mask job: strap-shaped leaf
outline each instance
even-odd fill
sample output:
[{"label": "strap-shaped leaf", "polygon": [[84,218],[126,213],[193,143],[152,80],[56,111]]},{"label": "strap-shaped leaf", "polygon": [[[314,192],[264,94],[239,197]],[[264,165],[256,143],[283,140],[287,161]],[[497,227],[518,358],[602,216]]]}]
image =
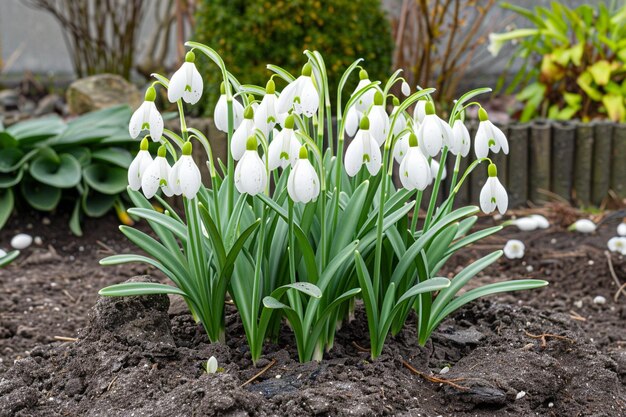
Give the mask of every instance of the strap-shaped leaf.
[{"label": "strap-shaped leaf", "polygon": [[114,297],[127,296],[136,296],[160,294],[175,294],[187,297],[187,294],[179,288],[164,284],[143,282],[132,282],[130,283],[123,283],[110,286],[101,289],[98,294],[102,296]]},{"label": "strap-shaped leaf", "polygon": [[467,218],[462,220],[459,224],[459,228],[458,229],[457,234],[454,238],[454,240],[464,237],[475,224],[478,218],[477,216],[471,216]]},{"label": "strap-shaped leaf", "polygon": [[426,258],[431,265],[435,265],[447,251],[450,244],[457,234],[459,227],[459,223],[453,223],[445,228],[433,238],[426,252]]},{"label": "strap-shaped leaf", "polygon": [[153,209],[141,208],[132,208],[128,209],[128,213],[153,222],[164,227],[180,239],[185,244],[188,238],[187,230],[184,225],[172,218],[162,213],[157,212]]},{"label": "strap-shaped leaf", "polygon": [[334,237],[331,247],[331,253],[335,253],[349,243],[354,240],[357,230],[360,214],[363,209],[368,210],[369,208],[364,206],[365,199],[368,191],[369,185],[369,181],[364,181],[354,192],[350,198],[348,203],[340,218],[339,226],[336,231]]},{"label": "strap-shaped leaf", "polygon": [[4,226],[11,214],[13,210],[14,204],[14,197],[12,189],[5,189],[0,191],[0,230]]},{"label": "strap-shaped leaf", "polygon": [[80,199],[75,202],[74,209],[72,210],[72,214],[70,218],[69,225],[71,231],[74,235],[79,237],[83,235],[82,229],[80,223],[81,203]]},{"label": "strap-shaped leaf", "polygon": [[484,239],[486,237],[496,233],[502,230],[503,226],[495,226],[475,232],[459,240],[450,246],[446,254],[452,254],[462,248],[477,241]]},{"label": "strap-shaped leaf", "polygon": [[4,256],[0,257],[0,268],[7,266],[9,264],[19,256],[20,252],[19,250],[14,250],[9,252]]}]

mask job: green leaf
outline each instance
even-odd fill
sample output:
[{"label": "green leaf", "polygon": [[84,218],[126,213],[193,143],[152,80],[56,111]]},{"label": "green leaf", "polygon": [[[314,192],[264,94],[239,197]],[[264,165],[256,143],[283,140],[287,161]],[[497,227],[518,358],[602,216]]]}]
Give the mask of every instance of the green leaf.
[{"label": "green leaf", "polygon": [[31,145],[59,134],[66,129],[66,125],[58,116],[54,116],[48,117],[27,120],[13,125],[6,129],[6,132],[12,135],[20,144],[20,146]]},{"label": "green leaf", "polygon": [[8,253],[4,256],[0,258],[0,268],[7,266],[19,256],[20,252],[19,250],[13,250]]},{"label": "green leaf", "polygon": [[118,194],[124,191],[127,186],[127,171],[124,169],[119,167],[115,167],[101,163],[94,163],[84,168],[83,173],[85,180],[89,186],[100,193],[112,195]]},{"label": "green leaf", "polygon": [[624,105],[624,98],[620,95],[611,94],[603,95],[602,102],[605,107],[610,119],[615,122],[619,122],[624,121],[626,113],[626,109]]},{"label": "green leaf", "polygon": [[269,296],[267,296],[263,298],[263,304],[266,308],[273,309],[291,309],[290,307],[277,300],[276,298]]},{"label": "green leaf", "polygon": [[114,205],[117,196],[113,195],[105,194],[90,189],[86,189],[83,195],[82,202],[82,208],[87,216],[96,218],[105,215]]},{"label": "green leaf", "polygon": [[602,86],[607,85],[609,81],[612,73],[613,65],[609,62],[605,60],[600,60],[591,65],[587,69],[593,78],[594,82],[598,85]]},{"label": "green leaf", "polygon": [[23,162],[24,152],[17,148],[7,148],[1,150],[0,155],[0,172],[5,173],[11,172],[15,170],[20,167]]},{"label": "green leaf", "polygon": [[580,88],[593,100],[597,101],[601,101],[602,97],[602,93],[592,86],[593,78],[592,74],[588,71],[584,71],[577,79],[577,83]]},{"label": "green leaf", "polygon": [[69,226],[71,231],[74,235],[79,237],[83,235],[82,229],[80,223],[81,203],[80,199],[76,201],[69,223]]},{"label": "green leaf", "polygon": [[42,155],[38,156],[32,161],[29,171],[32,177],[42,183],[59,188],[70,188],[75,186],[81,181],[81,167],[78,161],[70,154],[60,154],[58,160]]},{"label": "green leaf", "polygon": [[449,279],[441,277],[434,277],[426,280],[415,285],[405,292],[398,300],[396,304],[400,304],[419,294],[438,291],[443,290],[451,285],[451,281]]},{"label": "green leaf", "polygon": [[128,169],[132,161],[132,157],[131,153],[127,150],[122,148],[112,147],[111,148],[101,149],[93,152],[91,156],[96,161],[109,163],[113,165],[117,166],[121,168]]},{"label": "green leaf", "polygon": [[116,297],[123,296],[137,296],[159,294],[175,294],[187,297],[186,293],[178,288],[168,285],[158,283],[138,282],[132,282],[128,283],[123,283],[110,286],[103,288],[97,293],[102,296],[112,296]]},{"label": "green leaf", "polygon": [[40,183],[29,176],[25,176],[20,184],[20,187],[22,194],[28,203],[34,208],[41,211],[52,211],[57,205],[61,198],[61,189],[45,184]]},{"label": "green leaf", "polygon": [[293,283],[287,284],[281,287],[282,288],[294,289],[305,294],[315,298],[321,298],[322,294],[321,290],[315,285],[307,282],[297,282]]},{"label": "green leaf", "polygon": [[18,141],[11,135],[8,132],[4,131],[0,131],[0,150],[10,148],[14,148],[18,147]]},{"label": "green leaf", "polygon": [[9,188],[19,183],[23,177],[25,169],[20,169],[15,176],[11,173],[8,174],[0,173],[0,189]]},{"label": "green leaf", "polygon": [[11,214],[14,206],[14,197],[12,189],[6,189],[4,190],[0,190],[0,230],[4,226]]}]

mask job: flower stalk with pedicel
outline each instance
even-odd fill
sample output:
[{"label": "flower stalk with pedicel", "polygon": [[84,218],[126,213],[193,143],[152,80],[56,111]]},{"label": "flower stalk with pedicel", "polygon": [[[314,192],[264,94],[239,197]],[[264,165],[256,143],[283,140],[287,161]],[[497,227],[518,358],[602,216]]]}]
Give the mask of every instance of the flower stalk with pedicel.
[{"label": "flower stalk with pedicel", "polygon": [[[413,92],[402,85],[403,100],[396,99],[390,116],[384,104],[394,83],[403,81],[397,70],[387,81],[370,80],[360,58],[342,73],[337,91],[331,94],[323,57],[318,51],[304,51],[302,72],[297,77],[272,64],[266,87],[249,85],[233,76],[215,50],[197,42],[187,42],[187,61],[170,80],[160,74],[146,95],[146,104],[129,128],[150,131],[156,127],[150,120],[156,89],[165,89],[179,110],[180,129],[149,133],[162,144],[153,160],[148,151],[149,140],[142,140],[139,152],[129,170],[130,215],[148,222],[153,235],[125,225],[119,228],[140,250],[137,254],[114,255],[100,261],[104,265],[136,262],[151,265],[169,278],[170,284],[139,282],[116,284],[99,291],[104,296],[167,294],[182,297],[195,320],[203,326],[211,343],[226,340],[225,301],[231,297],[241,321],[253,363],[260,359],[266,340],[278,342],[284,318],[289,322],[300,361],[320,360],[333,348],[336,328],[349,325],[356,298],[362,299],[367,317],[372,359],[379,357],[389,335],[395,335],[412,320],[417,320],[418,342],[423,346],[442,320],[479,296],[540,287],[546,281],[525,279],[495,283],[458,293],[468,280],[502,256],[501,249],[474,261],[450,280],[438,273],[449,257],[462,248],[499,231],[502,225],[474,232],[479,207],[472,205],[455,208],[455,197],[470,174],[480,165],[489,163],[489,179],[479,204],[485,211],[506,210],[506,192],[497,179],[494,164],[485,156],[460,169],[460,161],[466,156],[467,136],[457,123],[476,96],[491,91],[485,88],[469,91],[454,102],[448,120],[442,120],[435,114],[430,87]],[[183,104],[199,100],[193,60],[202,53],[223,76],[221,85],[204,86],[222,91],[214,113],[215,124],[226,138],[209,140],[200,130],[188,125]],[[224,163],[216,167],[211,144],[224,139]],[[195,159],[208,164],[210,178],[203,182]],[[454,155],[454,169],[444,185],[446,159]],[[424,110],[423,120],[414,121],[411,116],[414,106]],[[352,94],[345,94],[344,87],[352,79],[359,84]],[[182,210],[171,204],[170,193],[182,200]],[[391,175],[397,163],[401,177],[397,184]],[[425,215],[417,216],[422,203],[426,206]],[[344,152],[345,137],[354,135]],[[156,211],[151,200],[155,200],[164,211]],[[427,189],[431,200],[421,201]]]}]

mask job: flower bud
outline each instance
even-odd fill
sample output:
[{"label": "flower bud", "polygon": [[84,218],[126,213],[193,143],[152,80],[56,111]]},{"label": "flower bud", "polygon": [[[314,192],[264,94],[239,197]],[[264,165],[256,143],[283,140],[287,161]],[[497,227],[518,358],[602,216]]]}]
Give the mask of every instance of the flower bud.
[{"label": "flower bud", "polygon": [[194,52],[190,51],[186,54],[185,58],[185,62],[191,62],[191,63],[195,62],[195,56]]},{"label": "flower bud", "polygon": [[495,164],[491,163],[490,164],[488,167],[488,176],[491,177],[497,177],[497,168]]},{"label": "flower bud", "polygon": [[425,114],[427,115],[431,115],[435,114],[435,108],[434,104],[430,101],[428,101],[425,106]]},{"label": "flower bud", "polygon": [[308,153],[306,147],[307,146],[302,146],[299,151],[299,159],[307,159],[308,157]]},{"label": "flower bud", "polygon": [[303,67],[301,73],[302,75],[311,77],[312,72],[312,66],[309,61]]},{"label": "flower bud", "polygon": [[488,115],[488,114],[484,108],[480,107],[478,111],[478,115],[480,123],[481,122],[487,121],[489,120]]},{"label": "flower bud", "polygon": [[369,79],[369,77],[367,71],[363,69],[361,69],[359,73],[359,78],[360,80],[364,80]]},{"label": "flower bud", "polygon": [[140,150],[145,151],[147,151],[149,147],[149,142],[145,137],[141,140],[140,145]]},{"label": "flower bud", "polygon": [[271,79],[267,82],[266,87],[266,94],[275,94],[275,84],[273,80]]},{"label": "flower bud", "polygon": [[158,149],[157,155],[164,158],[166,157],[167,151],[166,147],[163,145],[161,145]]},{"label": "flower bud", "polygon": [[293,129],[295,121],[295,117],[291,114],[289,114],[286,118],[284,122],[284,128],[289,129]]},{"label": "flower bud", "polygon": [[253,135],[249,137],[246,143],[246,150],[251,151],[256,151],[258,146],[257,143],[256,137]]},{"label": "flower bud", "polygon": [[192,154],[192,145],[190,141],[187,141],[183,146],[182,150],[182,154],[187,156]]},{"label": "flower bud", "polygon": [[383,105],[383,95],[380,91],[376,91],[374,97],[374,105],[381,106],[379,105]]},{"label": "flower bud", "polygon": [[145,96],[145,101],[154,102],[156,98],[156,91],[154,87],[150,86],[146,91]]},{"label": "flower bud", "polygon": [[364,115],[361,120],[360,123],[359,128],[363,130],[369,130],[370,126],[369,118],[365,115]]}]

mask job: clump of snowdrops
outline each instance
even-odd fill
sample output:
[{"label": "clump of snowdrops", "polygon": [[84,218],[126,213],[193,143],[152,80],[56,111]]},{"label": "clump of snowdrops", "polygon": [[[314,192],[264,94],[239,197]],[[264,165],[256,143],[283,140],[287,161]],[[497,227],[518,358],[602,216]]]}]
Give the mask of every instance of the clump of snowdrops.
[{"label": "clump of snowdrops", "polygon": [[[466,107],[480,105],[469,100],[490,89],[471,90],[456,101],[447,122],[436,114],[431,88],[412,92],[397,70],[385,84],[370,80],[359,59],[346,69],[338,86],[336,107],[330,102],[326,68],[321,53],[305,51],[302,72],[297,77],[274,65],[266,66],[272,74],[265,87],[242,84],[225,69],[222,59],[213,49],[195,42],[186,43],[191,48],[182,67],[169,79],[156,74],[143,103],[130,120],[130,133],[134,138],[144,133],[139,152],[128,172],[129,193],[135,206],[128,212],[149,222],[157,238],[125,225],[119,229],[146,254],[115,255],[101,260],[103,266],[137,261],[151,265],[163,272],[175,285],[152,283],[124,283],[101,289],[102,296],[121,296],[168,293],[182,296],[212,343],[225,340],[225,301],[231,296],[241,319],[253,361],[259,360],[265,340],[276,341],[284,318],[293,332],[300,361],[319,360],[332,348],[336,330],[354,317],[355,299],[361,297],[367,314],[372,359],[380,355],[389,333],[398,334],[412,311],[416,310],[420,344],[424,344],[445,317],[472,300],[489,294],[540,287],[548,283],[538,280],[517,280],[486,285],[458,294],[471,278],[502,256],[499,250],[473,262],[450,280],[437,274],[454,252],[501,230],[501,225],[472,232],[480,208],[471,206],[453,209],[455,195],[470,172],[485,162],[489,176],[479,199],[483,212],[506,211],[508,199],[488,152],[509,152],[505,135],[489,121],[486,110],[479,108],[480,125],[473,145],[477,158],[465,172],[459,172],[460,161],[470,153],[470,136],[462,121]],[[186,124],[184,104],[197,104],[205,86],[194,64],[196,52],[207,55],[222,73],[221,94],[213,116],[217,128],[228,134],[228,161],[214,165],[209,139],[202,132]],[[178,105],[181,135],[166,129],[155,105],[156,88],[166,89],[169,101]],[[447,199],[437,207],[447,157],[457,158]],[[211,186],[207,188],[191,155],[197,145],[205,149]],[[418,220],[418,211],[425,188],[431,187],[431,196],[423,222]],[[182,195],[185,213],[177,213],[163,196]],[[347,96],[343,90],[349,77],[360,77],[356,90]],[[161,145],[155,157],[148,152],[148,137]],[[391,96],[390,89],[401,82],[404,100]],[[392,180],[393,164],[399,163],[400,188]],[[163,213],[153,209],[152,198],[164,208]]]}]

